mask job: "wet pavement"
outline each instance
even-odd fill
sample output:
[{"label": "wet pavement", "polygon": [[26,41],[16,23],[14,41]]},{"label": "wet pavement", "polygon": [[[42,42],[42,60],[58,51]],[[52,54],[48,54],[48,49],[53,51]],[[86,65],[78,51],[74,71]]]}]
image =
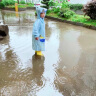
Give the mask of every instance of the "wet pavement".
[{"label": "wet pavement", "polygon": [[34,51],[32,49],[32,30],[33,24],[36,19],[34,11],[30,10],[26,10],[28,11],[20,12],[19,15],[12,11],[0,11],[0,19],[4,24],[8,24],[9,26],[9,36],[8,36],[4,39],[0,41],[0,96],[96,96],[96,31],[81,27],[72,25],[70,24],[45,19],[46,27],[46,51],[42,53],[45,55],[41,58],[34,55]]},{"label": "wet pavement", "polygon": [[73,4],[87,4],[85,3],[92,1],[90,0],[82,0],[84,1],[80,0],[70,0],[69,2]]}]

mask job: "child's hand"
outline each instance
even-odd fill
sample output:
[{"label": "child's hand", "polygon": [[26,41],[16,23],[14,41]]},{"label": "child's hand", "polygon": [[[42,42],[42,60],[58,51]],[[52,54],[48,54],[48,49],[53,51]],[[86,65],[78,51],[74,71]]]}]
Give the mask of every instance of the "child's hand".
[{"label": "child's hand", "polygon": [[35,40],[39,40],[39,37],[36,37]]}]

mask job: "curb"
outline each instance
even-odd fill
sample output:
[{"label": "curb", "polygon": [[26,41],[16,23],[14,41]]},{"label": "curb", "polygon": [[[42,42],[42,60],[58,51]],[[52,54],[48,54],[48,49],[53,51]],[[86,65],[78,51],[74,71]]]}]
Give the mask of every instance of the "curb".
[{"label": "curb", "polygon": [[13,8],[8,8],[6,7],[1,10],[6,10],[15,11],[15,9]]},{"label": "curb", "polygon": [[37,10],[36,9],[35,7],[27,7],[27,9]]},{"label": "curb", "polygon": [[46,18],[58,21],[71,24],[75,25],[80,26],[91,29],[96,30],[96,27],[91,25],[87,25],[82,23],[69,21],[65,20],[63,20],[59,18],[48,16],[44,17]]},{"label": "curb", "polygon": [[[29,9],[35,10],[35,7],[28,7],[24,8],[18,8],[18,11],[27,11],[25,10]],[[8,8],[6,7],[1,10],[6,10],[15,11],[15,8]]]}]

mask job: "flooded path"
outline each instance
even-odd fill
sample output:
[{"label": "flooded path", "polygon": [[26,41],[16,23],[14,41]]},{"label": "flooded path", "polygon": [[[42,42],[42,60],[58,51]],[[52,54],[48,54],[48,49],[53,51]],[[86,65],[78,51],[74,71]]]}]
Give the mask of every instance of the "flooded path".
[{"label": "flooded path", "polygon": [[32,49],[32,30],[33,24],[36,19],[34,11],[30,11],[28,10],[24,12],[20,12],[18,17],[17,18],[15,12],[9,11],[0,11],[0,19],[2,19],[2,23],[10,25],[9,26],[9,31],[10,29],[9,35],[4,40],[0,41],[0,96],[96,96],[96,31],[73,25],[65,23],[53,21],[51,20],[45,19],[46,27],[46,50],[44,53],[43,51],[44,57],[40,58],[34,56],[34,52]]}]

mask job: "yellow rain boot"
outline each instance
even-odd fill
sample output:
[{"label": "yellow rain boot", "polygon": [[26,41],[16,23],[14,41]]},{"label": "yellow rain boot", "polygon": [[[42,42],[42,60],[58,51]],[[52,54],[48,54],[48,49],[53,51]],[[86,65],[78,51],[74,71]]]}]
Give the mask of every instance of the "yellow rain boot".
[{"label": "yellow rain boot", "polygon": [[40,51],[35,51],[35,54],[39,56],[43,56],[42,52]]}]

